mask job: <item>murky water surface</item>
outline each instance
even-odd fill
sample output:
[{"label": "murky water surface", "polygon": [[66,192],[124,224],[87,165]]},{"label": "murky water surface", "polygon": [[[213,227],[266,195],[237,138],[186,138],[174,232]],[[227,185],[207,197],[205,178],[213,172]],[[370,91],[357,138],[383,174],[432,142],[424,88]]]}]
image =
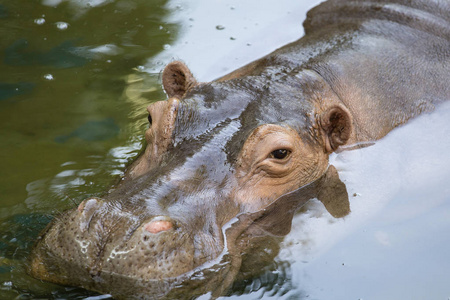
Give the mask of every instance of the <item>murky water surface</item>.
[{"label": "murky water surface", "polygon": [[[88,196],[100,195],[119,179],[126,165],[138,155],[147,123],[145,108],[150,102],[166,98],[159,84],[159,71],[172,59],[182,59],[189,65],[199,81],[212,80],[303,35],[301,24],[307,10],[321,1],[279,0],[275,6],[272,1],[249,1],[67,0],[16,0],[0,2],[0,157],[2,164],[0,171],[0,299],[100,299],[105,298],[81,289],[56,286],[32,279],[25,272],[27,255],[38,233],[56,213],[72,207]],[[292,232],[286,237],[275,263],[275,269],[251,281],[237,284],[231,298],[338,299],[447,299],[450,295],[450,261],[447,256],[450,251],[450,189],[449,127],[450,105],[444,105],[431,115],[421,118],[394,132],[374,146],[356,151],[343,152],[332,159],[349,191],[352,213],[343,219],[334,219],[319,204],[312,202],[308,209],[295,218]]]}]

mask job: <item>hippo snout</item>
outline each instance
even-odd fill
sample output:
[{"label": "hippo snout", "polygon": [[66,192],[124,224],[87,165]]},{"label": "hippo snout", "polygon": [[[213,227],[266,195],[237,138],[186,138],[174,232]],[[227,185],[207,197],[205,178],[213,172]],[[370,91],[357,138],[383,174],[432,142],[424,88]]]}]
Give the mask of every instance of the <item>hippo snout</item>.
[{"label": "hippo snout", "polygon": [[208,241],[204,240],[202,234],[189,234],[185,224],[169,216],[160,214],[154,216],[144,212],[128,211],[121,204],[97,198],[90,198],[85,200],[76,208],[67,212],[52,222],[36,244],[31,260],[31,274],[39,278],[67,285],[79,285],[89,289],[102,291],[104,281],[111,287],[111,280],[119,280],[126,278],[146,282],[178,277],[217,255],[206,244],[216,244],[214,238],[209,237]]}]

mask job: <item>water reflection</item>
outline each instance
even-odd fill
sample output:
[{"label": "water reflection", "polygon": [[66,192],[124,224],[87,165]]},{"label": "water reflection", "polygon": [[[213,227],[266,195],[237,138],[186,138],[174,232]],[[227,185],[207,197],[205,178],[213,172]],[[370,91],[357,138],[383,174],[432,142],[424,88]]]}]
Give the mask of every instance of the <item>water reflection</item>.
[{"label": "water reflection", "polygon": [[83,140],[92,142],[97,141],[101,141],[109,139],[114,137],[118,135],[120,129],[112,118],[108,118],[98,121],[89,121],[83,124],[68,134],[56,137],[55,140],[58,143],[63,143],[67,142],[70,138],[78,138]]},{"label": "water reflection", "polygon": [[25,82],[20,82],[16,83],[0,83],[0,101],[8,99],[15,96],[32,92],[33,89],[35,85],[33,83]]},{"label": "water reflection", "polygon": [[[140,147],[135,144],[141,141],[142,133],[147,125],[145,108],[149,102],[165,98],[163,92],[159,89],[158,74],[146,74],[139,67],[150,57],[163,50],[163,46],[175,37],[176,25],[167,23],[164,19],[168,11],[165,7],[165,1],[45,1],[39,2],[13,1],[1,5],[1,16],[5,25],[0,30],[2,37],[0,48],[2,55],[0,78],[0,125],[3,130],[0,155],[5,163],[0,173],[0,181],[10,183],[0,185],[2,200],[0,216],[8,216],[12,211],[24,212],[23,200],[26,196],[25,186],[29,183],[52,177],[66,161],[75,161],[84,164],[85,157],[96,155],[103,157],[103,164],[110,164],[111,174],[117,174],[116,169],[124,165],[116,165],[105,153],[116,147],[128,147],[136,155]],[[130,75],[138,76],[146,86],[128,80]],[[159,29],[163,26],[171,31]]]},{"label": "water reflection", "polygon": [[6,65],[17,66],[47,65],[57,68],[65,68],[80,67],[87,63],[86,59],[78,55],[76,55],[77,49],[72,41],[66,41],[54,47],[47,52],[27,51],[28,45],[28,41],[25,39],[19,39],[4,50],[4,62]]}]

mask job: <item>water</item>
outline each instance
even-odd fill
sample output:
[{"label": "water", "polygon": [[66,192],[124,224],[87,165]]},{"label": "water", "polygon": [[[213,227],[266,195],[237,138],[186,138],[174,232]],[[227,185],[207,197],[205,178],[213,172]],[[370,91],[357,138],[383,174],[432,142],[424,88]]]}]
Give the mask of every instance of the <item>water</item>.
[{"label": "water", "polygon": [[[301,0],[260,1],[255,0],[239,1],[74,0],[0,1],[1,60],[0,65],[0,157],[2,164],[0,171],[0,299],[102,299],[82,289],[62,287],[33,280],[25,274],[26,257],[37,234],[46,225],[53,214],[71,207],[86,197],[101,194],[119,179],[125,167],[140,151],[144,131],[147,126],[145,107],[152,101],[165,99],[159,80],[160,70],[172,59],[181,59],[187,63],[199,81],[212,80],[301,36],[303,32],[301,24],[307,10],[320,2]],[[450,241],[448,234],[450,215],[450,192],[447,182],[450,177],[450,160],[446,153],[450,146],[448,120],[450,113],[448,104],[430,116],[425,116],[397,130],[374,146],[357,151],[343,152],[332,159],[349,191],[352,213],[343,219],[334,219],[317,203],[312,203],[306,211],[295,218],[293,229],[285,240],[273,266],[260,277],[238,284],[231,298],[335,299],[445,299],[449,297]]]}]

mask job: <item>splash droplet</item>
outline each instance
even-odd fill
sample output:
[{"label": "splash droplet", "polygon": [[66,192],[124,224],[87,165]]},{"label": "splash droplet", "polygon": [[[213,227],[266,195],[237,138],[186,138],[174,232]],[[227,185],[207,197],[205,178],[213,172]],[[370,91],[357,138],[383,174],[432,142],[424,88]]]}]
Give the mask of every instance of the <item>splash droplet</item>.
[{"label": "splash droplet", "polygon": [[35,19],[34,22],[35,24],[39,25],[43,25],[45,23],[45,19],[43,18],[37,18],[39,19]]},{"label": "splash droplet", "polygon": [[56,26],[59,30],[66,30],[68,28],[69,24],[65,22],[58,22],[57,21]]},{"label": "splash droplet", "polygon": [[221,25],[217,25],[216,28],[218,30],[224,30],[225,28],[225,27]]}]

